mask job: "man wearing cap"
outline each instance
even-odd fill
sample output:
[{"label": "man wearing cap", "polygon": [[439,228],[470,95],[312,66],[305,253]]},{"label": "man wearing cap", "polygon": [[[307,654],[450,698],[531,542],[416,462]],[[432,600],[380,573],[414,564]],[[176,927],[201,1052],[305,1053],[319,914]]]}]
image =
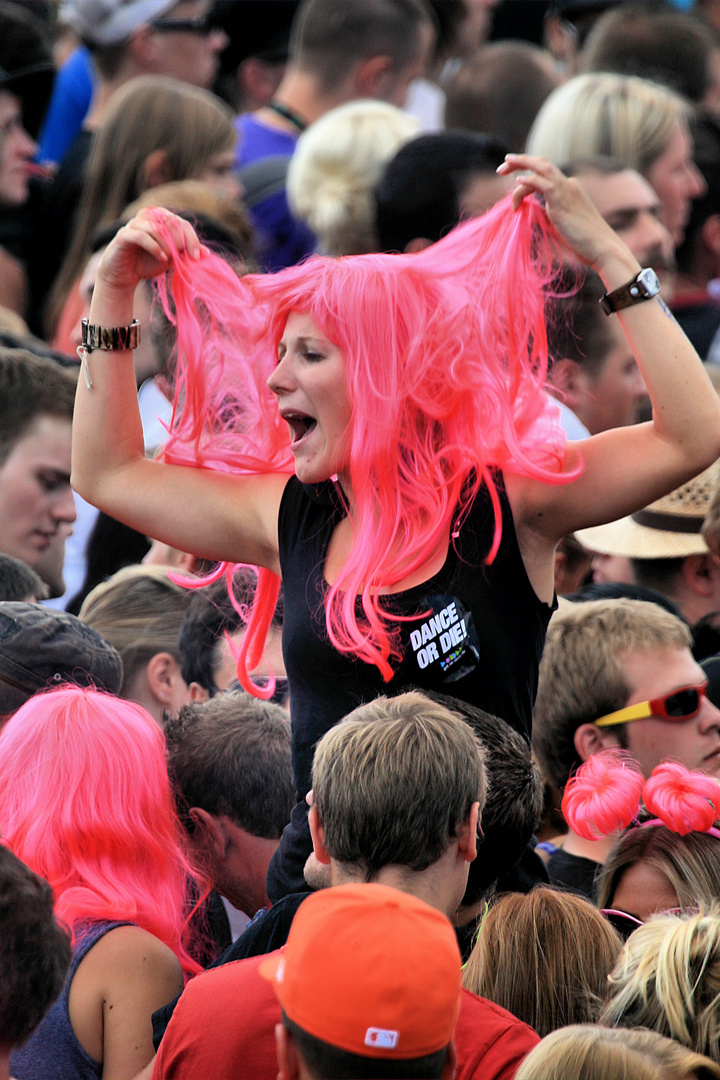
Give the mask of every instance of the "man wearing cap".
[{"label": "man wearing cap", "polygon": [[[658,763],[671,759],[720,779],[720,712],[707,697],[707,678],[690,651],[691,636],[686,623],[656,603],[628,599],[613,599],[564,604],[551,619],[539,672],[539,685],[533,716],[533,748],[544,776],[560,792],[577,766],[599,751],[617,747],[629,751],[647,778]],[[548,870],[551,882],[568,887],[592,898],[594,879],[614,840],[586,841],[571,831],[557,846],[544,847],[550,856]]]},{"label": "man wearing cap", "polygon": [[[692,629],[702,654],[718,651],[719,641],[706,648],[697,640],[709,618],[720,612],[720,562],[713,557],[703,535],[703,525],[710,506],[711,498],[720,478],[720,468],[716,464],[673,492],[632,515],[604,525],[579,531],[575,536],[584,547],[594,553],[593,565],[603,574],[603,580],[627,580],[624,571],[629,568],[630,583],[657,591],[671,600]],[[623,579],[612,575],[618,564],[609,560],[630,560],[622,565]]]},{"label": "man wearing cap", "polygon": [[259,242],[259,261],[265,270],[276,270],[293,264],[314,250],[314,237],[306,226],[294,218],[288,206],[285,188],[287,166],[301,132],[333,108],[360,98],[376,98],[403,107],[411,80],[423,73],[435,35],[432,12],[425,0],[303,0],[292,23],[289,58],[285,74],[272,99],[254,113],[240,114],[235,125],[238,131],[237,161],[248,207]]},{"label": "man wearing cap", "polygon": [[[48,228],[44,235],[45,258],[57,268],[68,246],[73,218],[81,195],[85,167],[90,153],[93,133],[102,125],[112,94],[132,78],[142,75],[165,75],[205,88],[212,86],[219,64],[219,54],[227,42],[226,34],[209,20],[210,0],[67,0],[62,9],[62,18],[76,33],[91,55],[96,84],[91,106],[80,131],[64,157],[54,181],[47,214]],[[48,251],[47,237],[52,237],[53,249]]]},{"label": "man wearing cap", "polygon": [[[313,771],[315,795],[310,814],[316,857],[330,868],[332,887],[352,885],[366,890],[368,881],[428,903],[445,918],[454,914],[464,895],[470,862],[475,858],[478,816],[485,799],[484,755],[470,727],[452,712],[415,692],[390,700],[382,698],[357,709],[318,742]],[[281,1019],[277,998],[260,973],[266,958],[254,957],[213,968],[189,983],[177,1005],[158,1050],[152,1075],[157,1078],[230,1080],[241,1072],[258,1080],[276,1080],[274,1029]],[[362,1058],[390,1049],[399,1061],[439,1052],[451,1041],[449,1024],[438,1038],[422,1044],[419,1029],[400,1039],[400,1026],[386,1013],[374,1021],[338,983],[330,982],[324,991],[312,990],[303,1009],[279,997],[290,1023],[290,1039],[299,1031]],[[462,990],[456,1034],[457,1080],[509,1080],[538,1038],[532,1030],[498,1006]],[[374,993],[395,1000],[403,966],[410,972],[425,939],[423,933],[399,940],[395,966],[399,968],[391,978],[363,924],[341,907],[345,946],[333,949],[330,928],[324,948],[334,952],[333,978],[342,978],[340,966],[354,956],[356,979],[363,969],[374,983]],[[368,1020],[362,1034],[339,1040],[326,1004],[331,999]],[[404,1073],[369,1071],[355,1064],[355,1071],[329,1071],[327,1076],[441,1076],[442,1071],[422,1073],[409,1064]],[[417,990],[426,1000],[417,1015],[426,1018],[434,990],[421,975]],[[281,1033],[279,1042],[293,1055],[288,1038]],[[320,1018],[316,1024],[309,1015],[315,1004]],[[308,1045],[299,1043],[300,1059]],[[431,1021],[423,1018],[423,1026],[431,1030]],[[285,1076],[312,1074],[287,1072]]]},{"label": "man wearing cap", "polygon": [[299,909],[284,950],[260,963],[260,976],[271,981],[281,1008],[282,1021],[275,1027],[280,1080],[302,1080],[379,1075],[378,1065],[382,1063],[382,1077],[444,1078],[450,1080],[455,1074],[456,1055],[452,1040],[461,1002],[460,957],[452,926],[445,916],[415,897],[378,884],[343,885],[312,895]]},{"label": "man wearing cap", "polygon": [[90,686],[117,694],[122,681],[122,661],[116,650],[94,630],[67,612],[44,608],[35,603],[13,602],[0,602],[0,725],[38,691],[69,683],[81,686]]}]

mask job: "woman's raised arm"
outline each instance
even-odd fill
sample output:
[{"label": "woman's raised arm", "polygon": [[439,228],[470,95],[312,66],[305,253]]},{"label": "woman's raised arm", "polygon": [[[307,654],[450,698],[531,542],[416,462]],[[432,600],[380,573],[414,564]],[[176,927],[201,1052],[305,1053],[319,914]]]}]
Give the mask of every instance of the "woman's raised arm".
[{"label": "woman's raised arm", "polygon": [[[582,442],[568,444],[569,464],[573,465],[579,452],[584,460],[584,472],[571,484],[550,485],[515,477],[509,478],[508,489],[518,530],[529,529],[551,544],[576,529],[613,520],[643,507],[709,466],[720,454],[720,401],[703,369],[700,358],[659,296],[607,316],[620,321],[652,400],[653,418],[650,423],[609,430]],[[641,269],[636,259],[598,213],[576,180],[567,178],[545,159],[511,154],[499,172],[519,172],[514,198],[516,206],[527,196],[541,195],[548,215],[570,250],[583,262],[595,269],[609,292],[627,284]]]},{"label": "woman's raised arm", "polygon": [[[278,572],[277,515],[286,475],[234,476],[202,469],[159,463],[146,459],[138,405],[132,351],[95,351],[87,357],[89,380],[80,374],[73,427],[72,486],[88,501],[137,530],[187,552],[212,559],[252,563]],[[143,211],[120,230],[107,249],[100,263],[89,318],[91,324],[107,327],[128,326],[133,320],[133,298],[139,281],[165,273],[171,265],[169,247],[154,227],[152,214],[161,214],[177,248],[200,260],[204,250],[190,224],[166,211]]]}]

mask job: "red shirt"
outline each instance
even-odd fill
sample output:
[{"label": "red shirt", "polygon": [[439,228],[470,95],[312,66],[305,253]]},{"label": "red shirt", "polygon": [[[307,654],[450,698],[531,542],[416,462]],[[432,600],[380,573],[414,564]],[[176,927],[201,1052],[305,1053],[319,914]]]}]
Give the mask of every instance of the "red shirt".
[{"label": "red shirt", "polygon": [[[280,1008],[271,984],[259,975],[259,965],[266,957],[260,956],[230,963],[210,970],[191,980],[180,998],[160,1045],[152,1073],[153,1080],[264,1080],[276,1080],[278,1068],[275,1049],[275,1026],[280,1020]],[[463,989],[459,1018],[454,1038],[458,1060],[455,1080],[512,1080],[521,1061],[539,1041],[538,1035],[529,1027],[504,1009]]]}]

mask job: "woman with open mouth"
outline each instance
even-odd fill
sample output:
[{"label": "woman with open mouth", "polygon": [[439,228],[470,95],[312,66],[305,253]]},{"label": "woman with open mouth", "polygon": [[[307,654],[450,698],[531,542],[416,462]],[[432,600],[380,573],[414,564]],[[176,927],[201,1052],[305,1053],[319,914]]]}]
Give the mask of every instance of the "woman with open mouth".
[{"label": "woman with open mouth", "polygon": [[[529,738],[539,659],[554,601],[553,572],[555,544],[567,533],[632,513],[704,469],[720,454],[720,403],[694,350],[660,300],[654,272],[641,267],[576,184],[544,159],[511,154],[499,171],[517,176],[514,193],[480,219],[461,224],[440,242],[418,254],[315,258],[275,275],[237,277],[200,244],[189,224],[163,211],[143,211],[119,232],[102,258],[87,326],[74,429],[73,484],[85,498],[116,518],[162,541],[205,558],[259,566],[259,584],[238,669],[243,686],[257,693],[247,673],[257,663],[282,576],[284,590],[283,652],[289,681],[295,782],[300,798],[271,867],[267,887],[271,900],[303,886],[302,868],[310,850],[306,801],[314,745],[324,732],[360,702],[415,686],[444,690],[501,716]],[[595,268],[607,289],[602,305],[623,327],[651,397],[654,420],[567,444],[544,384],[548,361],[545,328],[547,299],[561,311],[569,261]],[[163,297],[171,269],[181,371],[173,428],[162,462],[145,460],[130,351],[137,339],[131,298],[140,279],[158,276]]]}]

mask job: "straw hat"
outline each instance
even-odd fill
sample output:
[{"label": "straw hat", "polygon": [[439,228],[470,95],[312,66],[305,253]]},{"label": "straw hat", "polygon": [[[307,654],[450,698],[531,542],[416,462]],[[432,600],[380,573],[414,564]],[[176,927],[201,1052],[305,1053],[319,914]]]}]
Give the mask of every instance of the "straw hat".
[{"label": "straw hat", "polygon": [[604,525],[577,531],[574,535],[584,547],[602,554],[642,559],[681,558],[694,554],[706,553],[709,549],[701,534],[701,528],[720,477],[720,463],[717,462],[698,476],[636,513]]}]

